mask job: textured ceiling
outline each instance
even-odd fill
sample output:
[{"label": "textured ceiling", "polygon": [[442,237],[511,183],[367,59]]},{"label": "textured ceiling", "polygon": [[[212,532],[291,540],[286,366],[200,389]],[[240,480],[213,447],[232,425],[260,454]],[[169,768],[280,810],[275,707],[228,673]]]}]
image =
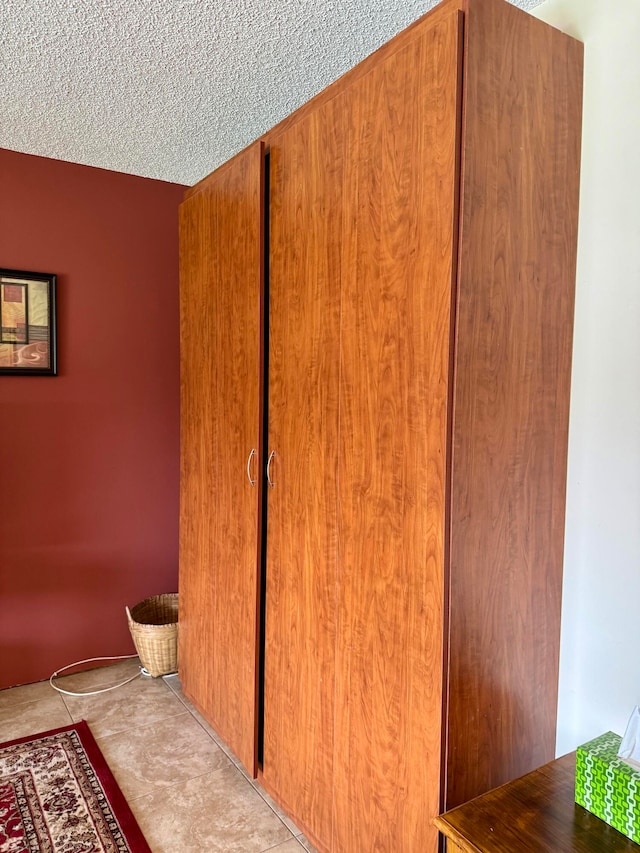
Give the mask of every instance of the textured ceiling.
[{"label": "textured ceiling", "polygon": [[[153,0],[0,0],[0,147],[185,184],[193,184],[299,106],[434,5],[434,0]],[[531,10],[542,0],[518,0],[514,4]]]}]

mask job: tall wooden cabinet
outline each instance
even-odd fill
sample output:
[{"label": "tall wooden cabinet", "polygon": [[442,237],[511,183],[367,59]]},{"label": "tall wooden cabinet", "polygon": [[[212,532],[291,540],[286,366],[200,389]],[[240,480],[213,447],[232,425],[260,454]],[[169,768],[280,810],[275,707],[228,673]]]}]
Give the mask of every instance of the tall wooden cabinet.
[{"label": "tall wooden cabinet", "polygon": [[185,690],[265,787],[322,851],[407,853],[437,849],[433,816],[551,759],[554,755],[567,433],[577,221],[582,45],[501,0],[447,0],[189,192],[181,211],[182,373],[183,400],[179,667]]}]

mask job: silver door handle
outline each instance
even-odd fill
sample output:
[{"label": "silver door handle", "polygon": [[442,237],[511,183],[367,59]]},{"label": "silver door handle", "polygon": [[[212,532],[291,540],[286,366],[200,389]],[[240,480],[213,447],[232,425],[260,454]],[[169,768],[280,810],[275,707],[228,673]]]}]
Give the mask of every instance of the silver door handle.
[{"label": "silver door handle", "polygon": [[273,459],[276,451],[272,450],[268,458],[266,469],[266,474],[268,483],[271,488],[273,488],[274,484],[271,479],[270,472],[270,466]]},{"label": "silver door handle", "polygon": [[251,486],[256,486],[256,480],[252,479],[251,474],[251,463],[254,456],[256,452],[254,447],[252,448],[249,455],[247,462],[246,471],[249,482]]}]

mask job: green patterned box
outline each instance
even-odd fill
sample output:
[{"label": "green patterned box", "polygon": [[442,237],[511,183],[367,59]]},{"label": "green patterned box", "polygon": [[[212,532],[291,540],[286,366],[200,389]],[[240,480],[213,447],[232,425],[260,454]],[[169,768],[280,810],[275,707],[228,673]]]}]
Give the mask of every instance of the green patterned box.
[{"label": "green patterned box", "polygon": [[622,738],[612,732],[608,732],[579,747],[576,754],[576,778],[575,801],[579,804],[634,841],[640,843],[640,770],[636,770],[617,756]]}]

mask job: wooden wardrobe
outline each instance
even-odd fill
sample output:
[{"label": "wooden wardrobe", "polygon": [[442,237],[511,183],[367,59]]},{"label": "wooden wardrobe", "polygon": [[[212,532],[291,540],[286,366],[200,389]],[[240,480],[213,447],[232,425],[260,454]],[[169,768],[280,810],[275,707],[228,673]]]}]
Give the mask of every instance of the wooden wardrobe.
[{"label": "wooden wardrobe", "polygon": [[185,692],[253,774],[322,852],[424,853],[438,849],[433,816],[554,758],[581,122],[582,45],[502,0],[446,0],[186,194],[181,210],[181,385],[182,391],[179,669]]}]

